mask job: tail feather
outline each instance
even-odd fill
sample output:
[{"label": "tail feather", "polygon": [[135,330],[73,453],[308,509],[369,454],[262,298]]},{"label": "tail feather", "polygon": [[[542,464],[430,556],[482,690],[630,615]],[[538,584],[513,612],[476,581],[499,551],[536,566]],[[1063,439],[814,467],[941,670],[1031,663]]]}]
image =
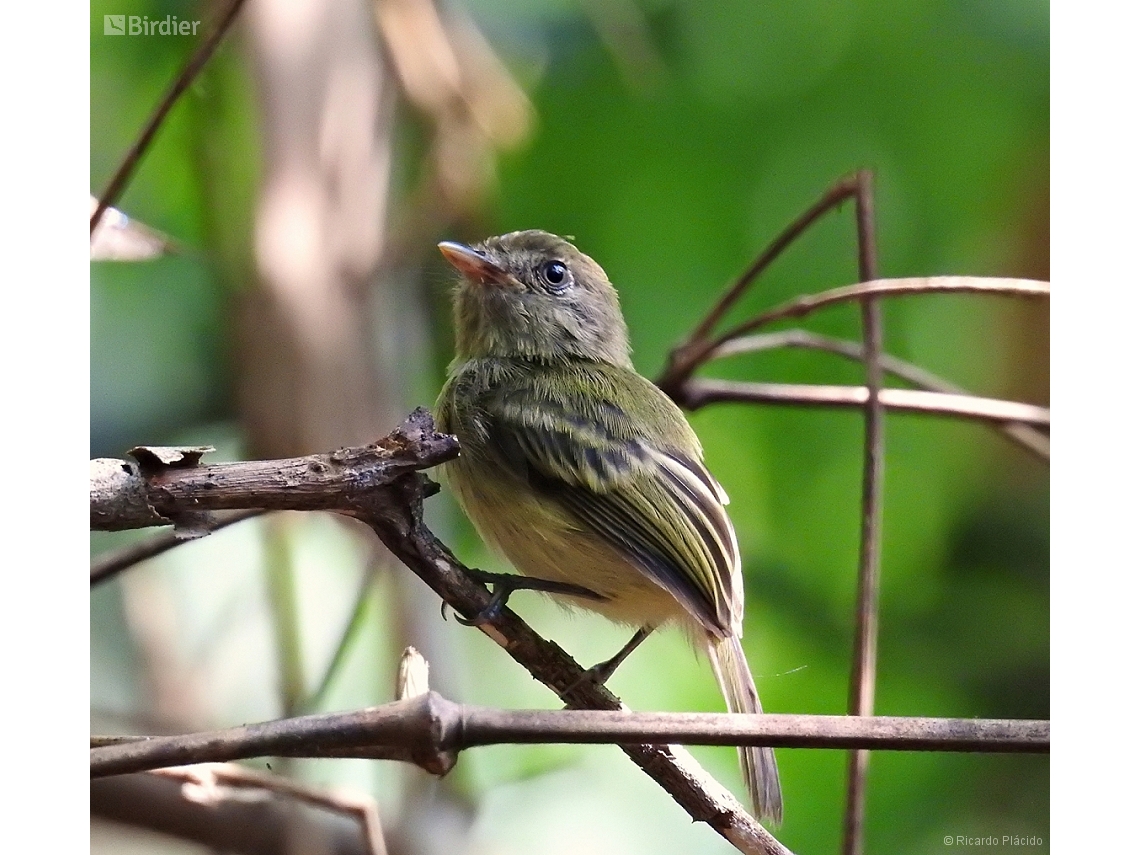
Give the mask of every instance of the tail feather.
[{"label": "tail feather", "polygon": [[[762,709],[754,682],[739,638],[735,636],[709,639],[709,653],[720,688],[730,711],[736,713],[761,713]],[[742,747],[738,749],[741,764],[755,816],[778,823],[782,821],[782,798],[776,761],[773,749],[769,747]]]}]

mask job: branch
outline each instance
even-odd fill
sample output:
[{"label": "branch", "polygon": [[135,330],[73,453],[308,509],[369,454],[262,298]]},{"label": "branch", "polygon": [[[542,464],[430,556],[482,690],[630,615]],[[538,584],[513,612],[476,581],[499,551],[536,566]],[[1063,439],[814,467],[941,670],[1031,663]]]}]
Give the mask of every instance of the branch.
[{"label": "branch", "polygon": [[[679,746],[640,744],[619,746],[646,774],[654,780],[696,821],[706,823],[741,852],[775,855],[789,851],[753,818],[732,794],[705,772],[690,754]],[[408,478],[401,482],[408,493],[404,501],[380,507],[367,520],[387,548],[459,614],[470,620],[483,612],[491,602],[490,594],[422,523],[422,482]],[[477,627],[536,679],[550,688],[573,709],[625,710],[619,699],[606,688],[584,678],[586,671],[556,644],[540,637],[509,608],[503,608],[494,619]]]},{"label": "branch", "polygon": [[[869,716],[873,714],[877,661],[879,604],[882,548],[882,522],[885,467],[885,410],[882,400],[883,372],[880,362],[884,334],[881,308],[878,299],[867,295],[862,299],[861,312],[867,394],[866,398],[861,505],[860,548],[857,581],[854,649],[850,682],[848,715]],[[849,757],[848,800],[845,821],[845,852],[856,855],[862,851],[867,773],[870,755],[865,749],[852,751]],[[856,219],[859,251],[859,277],[864,282],[874,280],[878,274],[874,236],[872,175],[864,169],[855,176]]]},{"label": "branch", "polygon": [[[251,508],[337,511],[354,517],[369,525],[389,550],[432,588],[454,611],[471,620],[491,605],[491,595],[423,524],[421,503],[436,487],[416,471],[452,458],[459,452],[455,438],[436,434],[429,413],[418,409],[403,426],[373,446],[286,460],[200,466],[185,459],[183,453],[167,454],[164,450],[135,449],[135,463],[97,460],[100,477],[92,482],[92,527],[114,529],[183,521],[204,510]],[[705,822],[744,853],[787,853],[786,849],[749,814],[731,793],[709,776],[683,748],[665,745],[621,745],[621,749],[697,821]],[[557,645],[540,637],[508,607],[478,628],[573,708],[621,710],[622,704],[610,691],[584,678],[586,671]],[[446,756],[432,762],[447,763]]]},{"label": "branch", "polygon": [[93,778],[206,762],[218,762],[267,756],[385,758],[412,763],[437,776],[451,770],[461,750],[497,744],[615,744],[633,742],[731,746],[760,745],[773,747],[1007,753],[1049,753],[1050,727],[1047,721],[763,714],[634,712],[627,710],[505,710],[455,703],[432,691],[412,698],[362,710],[291,718],[209,732],[173,736],[92,738],[91,773]]},{"label": "branch", "polygon": [[280,775],[269,774],[226,763],[206,763],[201,765],[156,769],[153,774],[181,782],[182,795],[189,800],[215,808],[230,801],[248,801],[250,793],[272,795],[311,805],[320,809],[349,817],[359,825],[365,851],[370,855],[386,855],[386,848],[376,800],[362,792],[343,789],[327,790],[304,785]]},{"label": "branch", "polygon": [[[801,329],[793,329],[754,335],[726,342],[710,354],[709,361],[740,354],[766,351],[789,347],[796,347],[828,352],[854,360],[862,360],[862,346],[858,343],[835,338]],[[880,354],[880,363],[884,371],[923,390],[954,395],[969,396],[966,390],[920,367],[888,354]],[[1049,459],[1050,449],[1049,436],[1022,422],[996,422],[994,426],[1013,441],[1045,460]],[[1047,410],[1041,413],[1048,419]],[[1018,407],[1025,405],[1013,404]]]},{"label": "branch", "polygon": [[816,203],[793,222],[765,248],[753,263],[723,295],[711,311],[697,327],[681,350],[700,342],[707,341],[718,323],[762,272],[792,243],[826,213],[837,208],[852,195],[856,188],[854,176],[847,176],[828,189]]},{"label": "branch", "polygon": [[430,414],[420,408],[401,428],[374,444],[296,458],[209,465],[199,465],[200,456],[208,449],[163,449],[147,447],[132,448],[133,461],[103,459],[92,461],[91,502],[91,529],[118,530],[183,522],[209,511],[257,509],[268,510],[338,510],[352,513],[360,497],[388,488],[408,473],[438,465],[459,455],[457,439],[435,433]]},{"label": "branch", "polygon": [[312,852],[334,852],[343,855],[373,855],[365,849],[359,822],[342,814],[298,810],[295,803],[279,799],[229,800],[220,803],[204,804],[188,799],[181,783],[155,774],[145,773],[92,780],[90,790],[91,816],[199,843],[212,850],[243,855],[288,855],[296,852],[296,840],[299,834]]},{"label": "branch", "polygon": [[99,200],[90,220],[90,231],[93,235],[105,211],[116,202],[130,180],[140,160],[173,106],[190,85],[216,50],[244,4],[245,0],[233,0],[214,30],[198,47],[163,97],[137,139],[126,154]]},{"label": "branch", "polygon": [[779,320],[803,317],[824,307],[874,296],[902,296],[945,293],[982,294],[1040,298],[1049,296],[1049,284],[1035,280],[1004,278],[947,276],[919,278],[879,279],[833,289],[813,295],[804,295],[765,312],[735,327],[715,339],[692,339],[672,352],[669,365],[657,384],[672,396],[676,394],[683,383],[690,378],[694,370],[705,362],[713,352],[730,341]]},{"label": "branch", "polygon": [[[93,560],[90,571],[90,584],[93,586],[108,580],[134,565],[159,555],[185,542],[187,538],[178,532],[169,531],[120,548],[106,551]],[[263,511],[256,509],[235,512],[211,519],[210,533],[220,530],[236,523],[262,515]]]},{"label": "branch", "polygon": [[904,296],[945,293],[982,294],[1040,298],[1050,296],[1049,282],[1014,278],[955,276],[924,277],[870,280],[810,295],[803,295],[757,316],[728,331],[713,342],[713,348],[735,338],[779,320],[802,317],[827,306],[879,296]]},{"label": "branch", "polygon": [[[682,406],[694,410],[715,402],[745,402],[811,406],[866,407],[869,390],[864,386],[842,386],[748,382],[697,378],[686,383],[677,399]],[[1049,410],[1033,405],[975,396],[892,388],[884,388],[879,393],[879,400],[885,409],[924,414],[958,416],[999,423],[1018,422],[1030,425],[1048,426],[1050,422]]]}]

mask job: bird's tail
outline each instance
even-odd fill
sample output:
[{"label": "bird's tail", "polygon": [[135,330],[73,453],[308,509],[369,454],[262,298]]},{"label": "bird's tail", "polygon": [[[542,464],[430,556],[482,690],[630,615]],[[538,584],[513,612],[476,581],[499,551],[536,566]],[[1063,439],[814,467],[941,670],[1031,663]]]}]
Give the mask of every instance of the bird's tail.
[{"label": "bird's tail", "polygon": [[[729,710],[734,713],[761,713],[762,709],[754,682],[739,638],[734,635],[724,638],[709,637],[709,657],[713,664],[717,679]],[[737,750],[755,815],[759,818],[779,823],[782,819],[782,798],[777,766],[773,749],[769,747],[742,747]]]}]

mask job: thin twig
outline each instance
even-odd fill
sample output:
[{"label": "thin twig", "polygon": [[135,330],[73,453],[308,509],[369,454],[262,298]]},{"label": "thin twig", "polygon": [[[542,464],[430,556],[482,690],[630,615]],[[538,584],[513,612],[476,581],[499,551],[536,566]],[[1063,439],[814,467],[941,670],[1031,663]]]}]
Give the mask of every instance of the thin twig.
[{"label": "thin twig", "polygon": [[[882,387],[882,369],[879,361],[883,343],[882,313],[876,297],[863,298],[861,311],[868,395],[865,411],[860,547],[856,601],[856,621],[848,712],[852,716],[869,716],[873,713],[877,655],[883,489],[885,462],[885,411],[880,399]],[[847,798],[844,828],[844,851],[849,855],[860,855],[862,848],[867,772],[870,756],[866,750],[855,750],[849,756]],[[874,233],[872,173],[862,170],[857,176],[856,213],[859,253],[859,276],[863,282],[874,280],[878,274]]]},{"label": "thin twig", "polygon": [[[171,531],[167,531],[147,538],[136,543],[102,553],[93,560],[90,572],[91,586],[107,581],[123,571],[139,563],[162,554],[179,545],[194,541]],[[211,534],[236,523],[263,515],[265,511],[255,509],[228,513],[219,515],[211,521]]]},{"label": "thin twig", "polygon": [[[720,346],[710,356],[709,361],[736,355],[794,347],[823,351],[857,360],[863,359],[862,348],[859,344],[797,328],[770,333],[763,333],[732,340]],[[924,390],[953,395],[969,396],[964,389],[920,367],[888,354],[880,354],[880,364],[884,371]],[[1026,424],[1019,422],[998,422],[995,427],[1005,433],[1007,437],[1044,460],[1048,460],[1050,453],[1049,436]]]},{"label": "thin twig", "polygon": [[219,762],[265,756],[383,758],[413,763],[434,774],[446,774],[462,750],[498,744],[595,744],[660,743],[727,746],[758,745],[782,747],[841,749],[855,747],[883,750],[1006,753],[1049,753],[1050,725],[1044,721],[764,714],[637,712],[626,710],[506,710],[455,703],[431,691],[411,698],[361,710],[290,718],[214,731],[98,744],[90,749],[92,778],[192,763]]},{"label": "thin twig", "polygon": [[1034,280],[1011,278],[943,276],[937,277],[886,279],[869,281],[828,290],[817,294],[803,295],[743,322],[715,339],[694,341],[674,350],[667,370],[657,382],[668,394],[676,396],[677,390],[691,377],[694,370],[708,359],[709,355],[730,341],[777,321],[802,317],[827,306],[879,296],[899,296],[946,293],[987,294],[1022,297],[1048,297],[1050,284]]},{"label": "thin twig", "polygon": [[372,855],[364,847],[358,822],[343,815],[324,811],[298,811],[295,805],[280,799],[229,800],[209,805],[187,800],[181,782],[159,775],[144,773],[91,780],[90,805],[93,817],[199,844],[201,851],[232,853],[236,855],[296,855],[298,839],[304,839],[306,851],[336,853],[340,855]]},{"label": "thin twig", "polygon": [[[843,386],[749,382],[696,378],[686,384],[677,402],[693,411],[715,402],[771,403],[800,406],[866,407],[869,390],[864,386]],[[1012,421],[1048,427],[1050,419],[1049,411],[1039,406],[990,398],[906,389],[886,388],[880,391],[879,401],[886,409],[924,414],[953,416],[1000,423]]]},{"label": "thin twig", "polygon": [[726,292],[694,331],[686,344],[677,349],[679,353],[695,343],[707,341],[716,325],[756,278],[793,242],[826,213],[834,209],[851,197],[855,187],[855,176],[849,176],[842,179],[826,191],[819,201],[806,211],[769,244],[753,263]]},{"label": "thin twig", "polygon": [[311,805],[330,812],[347,816],[359,824],[366,851],[371,855],[387,855],[378,808],[376,800],[360,791],[338,790],[325,790],[307,786],[280,775],[267,774],[228,763],[203,763],[198,765],[169,767],[154,770],[151,774],[182,782],[182,794],[190,800],[215,807],[235,797],[235,791],[243,790],[275,795]]},{"label": "thin twig", "polygon": [[100,198],[90,220],[90,230],[92,235],[108,207],[115,204],[131,178],[137,165],[173,106],[197,76],[216,50],[244,4],[245,0],[233,0],[212,32],[197,48],[158,105],[136,140],[126,154]]},{"label": "thin twig", "polygon": [[[787,348],[800,348],[831,353],[856,361],[863,361],[863,347],[861,343],[837,338],[799,328],[752,335],[726,342],[710,354],[708,361],[746,354],[765,352]],[[897,357],[884,353],[880,361],[884,371],[919,387],[934,391],[941,391],[965,394],[965,390],[956,387],[929,371]]]},{"label": "thin twig", "polygon": [[711,350],[728,341],[779,320],[803,317],[822,308],[841,303],[881,296],[900,296],[947,293],[988,294],[1023,297],[1049,297],[1049,283],[1035,280],[1012,278],[956,276],[937,276],[870,280],[809,295],[804,295],[765,312],[731,329],[713,342]]}]

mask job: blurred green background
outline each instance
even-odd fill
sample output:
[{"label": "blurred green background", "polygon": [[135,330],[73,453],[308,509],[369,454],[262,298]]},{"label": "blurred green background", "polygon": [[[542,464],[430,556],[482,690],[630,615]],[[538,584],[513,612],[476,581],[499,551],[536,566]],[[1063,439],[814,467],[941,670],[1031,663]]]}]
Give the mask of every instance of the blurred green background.
[{"label": "blurred green background", "polygon": [[[651,378],[723,289],[776,233],[846,172],[874,169],[882,276],[957,274],[1048,278],[1049,4],[1028,0],[811,0],[807,2],[476,0],[445,6],[445,18],[481,34],[530,103],[512,140],[462,136],[409,92],[406,78],[387,70],[382,132],[391,145],[385,211],[374,225],[385,246],[361,278],[384,415],[371,436],[386,434],[412,406],[432,404],[450,354],[449,275],[433,243],[535,227],[570,236],[605,268],[621,294],[638,368]],[[220,726],[296,710],[322,680],[354,607],[362,618],[317,707],[330,710],[390,700],[398,651],[414,642],[432,662],[433,686],[456,700],[502,706],[555,706],[557,701],[478,633],[444,621],[422,585],[354,532],[321,517],[237,526],[92,590],[92,727]],[[133,444],[214,443],[221,459],[266,454],[241,389],[275,364],[262,350],[257,374],[240,320],[268,267],[255,251],[259,189],[272,174],[272,107],[246,19],[173,112],[118,207],[179,242],[179,254],[137,263],[92,262],[91,456],[117,456]],[[877,712],[890,715],[1048,718],[1048,469],[1026,452],[977,424],[894,414],[889,419]],[[727,488],[744,555],[747,607],[745,643],[766,711],[841,714],[846,706],[859,526],[861,419],[857,412],[718,404],[693,415],[712,471]],[[356,761],[293,764],[292,771],[313,782],[359,785],[380,799],[392,852],[726,852],[728,844],[686,815],[611,747],[500,747],[473,751],[439,784],[411,771]],[[1037,835],[1048,849],[1048,758],[879,752],[871,758],[867,852],[954,852],[945,835]],[[989,298],[943,296],[891,301],[885,307],[887,351],[982,394],[1048,404],[1048,309]],[[212,20],[209,11],[178,2],[91,5],[92,192],[97,195],[194,43],[191,39],[104,37],[101,17],[108,12]],[[779,750],[787,817],[777,836],[796,853],[837,852],[841,834],[846,756],[840,751]],[[719,710],[721,702],[707,665],[673,634],[657,633],[617,674],[610,685],[634,709]],[[780,259],[730,320],[791,297],[855,281],[854,230],[850,208],[827,217]],[[794,383],[860,383],[861,368],[825,354],[786,350],[716,363],[709,375]],[[609,656],[626,633],[522,593],[511,606],[587,665]],[[432,526],[469,565],[499,569],[445,496],[431,500]],[[838,337],[858,338],[858,312],[844,306],[815,315],[806,326]],[[724,784],[743,793],[731,749],[696,750]],[[366,440],[332,421],[325,447]],[[98,534],[93,553],[132,539]],[[381,55],[400,61],[389,34]]]}]

